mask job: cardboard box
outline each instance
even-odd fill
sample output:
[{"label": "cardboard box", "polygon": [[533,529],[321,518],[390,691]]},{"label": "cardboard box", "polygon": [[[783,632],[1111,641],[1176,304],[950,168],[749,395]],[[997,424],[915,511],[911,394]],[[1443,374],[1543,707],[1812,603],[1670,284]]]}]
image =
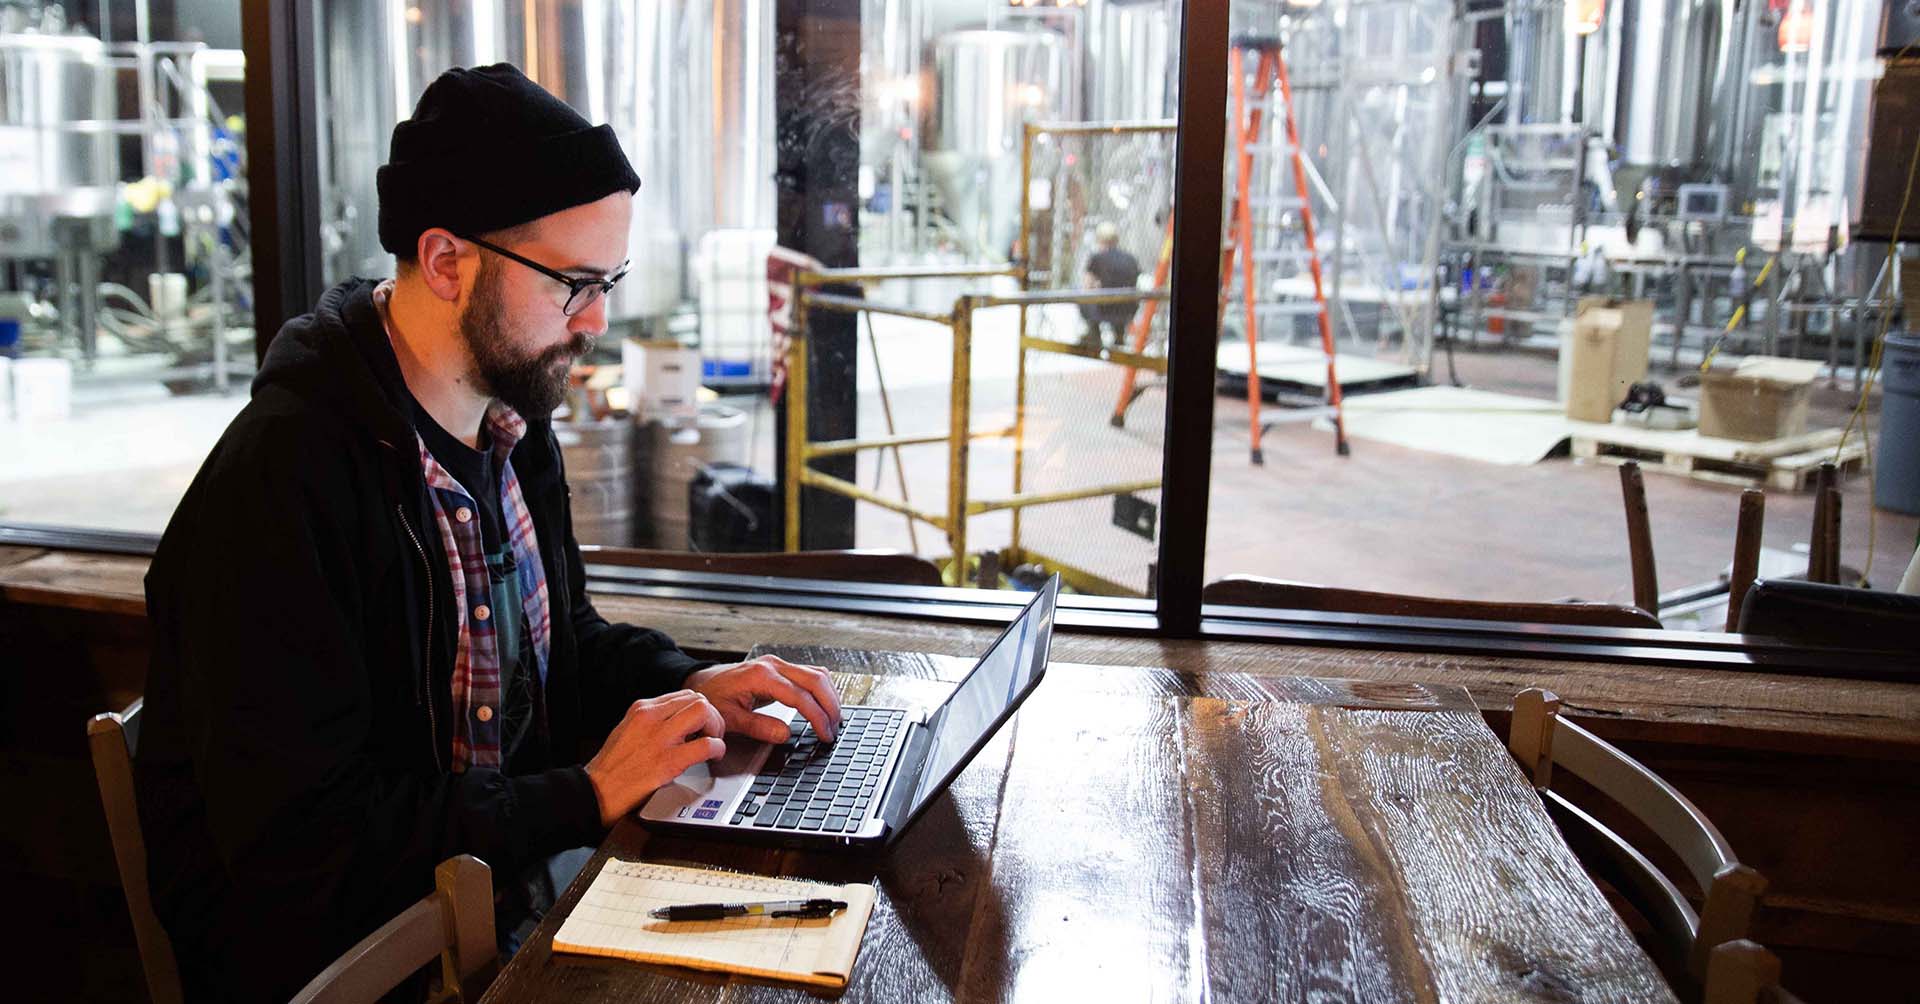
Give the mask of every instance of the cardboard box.
[{"label": "cardboard box", "polygon": [[644,340],[629,338],[622,345],[622,364],[631,407],[643,418],[692,415],[698,411],[702,371],[699,351],[669,340]]},{"label": "cardboard box", "polygon": [[1653,301],[1584,297],[1578,303],[1573,325],[1562,347],[1565,377],[1562,392],[1568,418],[1580,421],[1607,423],[1633,383],[1644,381],[1647,376]]},{"label": "cardboard box", "polygon": [[1699,431],[1702,436],[1756,442],[1799,436],[1806,431],[1810,389],[1821,365],[1817,362],[1770,357],[1748,357],[1732,370],[1713,370],[1702,374]]}]

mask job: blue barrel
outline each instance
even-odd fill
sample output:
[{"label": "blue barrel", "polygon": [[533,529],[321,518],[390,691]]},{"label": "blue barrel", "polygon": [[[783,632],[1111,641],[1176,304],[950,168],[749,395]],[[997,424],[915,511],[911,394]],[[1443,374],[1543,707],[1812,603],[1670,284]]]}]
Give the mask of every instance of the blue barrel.
[{"label": "blue barrel", "polygon": [[1883,387],[1878,439],[1875,445],[1875,504],[1881,508],[1906,514],[1920,515],[1920,335],[1888,333],[1883,347],[1880,379]]}]

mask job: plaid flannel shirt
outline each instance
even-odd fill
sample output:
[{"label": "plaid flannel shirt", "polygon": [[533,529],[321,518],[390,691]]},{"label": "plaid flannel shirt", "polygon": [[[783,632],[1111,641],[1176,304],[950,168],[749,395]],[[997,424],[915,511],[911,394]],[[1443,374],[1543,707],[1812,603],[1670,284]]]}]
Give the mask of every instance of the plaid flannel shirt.
[{"label": "plaid flannel shirt", "polygon": [[[416,431],[420,457],[449,569],[456,609],[461,611],[452,684],[453,734],[453,770],[462,772],[471,766],[498,768],[501,764],[502,664],[495,619],[513,613],[492,611],[487,605],[491,591],[480,518],[472,496],[433,456]],[[529,638],[536,665],[541,687],[545,685],[550,647],[551,623],[546,582],[533,523],[508,457],[527,429],[526,422],[511,408],[495,400],[485,416],[500,482],[498,488]]]}]

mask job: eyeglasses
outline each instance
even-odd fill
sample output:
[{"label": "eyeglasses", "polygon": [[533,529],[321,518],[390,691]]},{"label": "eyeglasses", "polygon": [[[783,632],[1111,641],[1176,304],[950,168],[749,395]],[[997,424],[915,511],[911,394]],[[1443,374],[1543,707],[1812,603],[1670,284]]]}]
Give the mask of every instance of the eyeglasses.
[{"label": "eyeglasses", "polygon": [[538,272],[567,286],[570,292],[563,308],[564,316],[573,317],[584,311],[614,287],[629,271],[630,263],[624,263],[611,275],[603,277],[573,277],[476,237],[462,236],[468,241]]}]

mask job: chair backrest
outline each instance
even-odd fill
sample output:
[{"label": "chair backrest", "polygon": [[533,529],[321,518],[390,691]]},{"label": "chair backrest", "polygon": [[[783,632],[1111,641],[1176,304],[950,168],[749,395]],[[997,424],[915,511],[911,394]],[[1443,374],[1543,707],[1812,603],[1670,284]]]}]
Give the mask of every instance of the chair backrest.
[{"label": "chair backrest", "polygon": [[796,578],[808,578],[936,587],[943,584],[939,568],[930,561],[908,553],[888,550],[848,550],[736,553],[690,552],[582,545],[581,551],[584,562],[631,567]]},{"label": "chair backrest", "polygon": [[477,1001],[495,975],[497,963],[490,868],[472,855],[460,855],[439,863],[435,871],[436,889],[340,955],[293,998],[293,1004],[373,1004],[436,957],[442,960],[442,985],[460,1001]]},{"label": "chair backrest", "polygon": [[1780,985],[1780,961],[1774,954],[1755,942],[1743,938],[1717,945],[1711,952],[1708,967],[1708,990],[1702,1004],[1801,1004],[1800,999]]},{"label": "chair backrest", "polygon": [[[1655,927],[1670,955],[1694,981],[1706,980],[1709,954],[1715,946],[1746,936],[1767,881],[1755,870],[1739,862],[1722,834],[1693,803],[1646,767],[1578,725],[1559,717],[1559,699],[1549,692],[1533,688],[1516,695],[1508,744],[1553,814],[1582,858],[1597,866]],[[1556,766],[1584,781],[1645,825],[1683,864],[1705,896],[1698,915],[1676,886],[1638,850],[1559,793],[1550,790]]]},{"label": "chair backrest", "polygon": [[1854,648],[1912,649],[1920,646],[1920,597],[1878,590],[1787,579],[1764,579],[1753,582],[1744,598],[1738,624],[1741,633],[1759,634],[1802,644]]},{"label": "chair backrest", "polygon": [[1592,602],[1490,602],[1426,597],[1336,588],[1256,576],[1234,575],[1203,586],[1202,600],[1206,603],[1314,611],[1422,617],[1550,623],[1576,626],[1661,628],[1658,618],[1636,607]]},{"label": "chair backrest", "polygon": [[97,714],[87,724],[88,743],[116,864],[129,909],[150,997],[155,1004],[177,1004],[184,999],[178,969],[169,937],[153,911],[147,868],[147,858],[134,787],[132,759],[137,747],[143,700],[137,699],[122,711]]}]

